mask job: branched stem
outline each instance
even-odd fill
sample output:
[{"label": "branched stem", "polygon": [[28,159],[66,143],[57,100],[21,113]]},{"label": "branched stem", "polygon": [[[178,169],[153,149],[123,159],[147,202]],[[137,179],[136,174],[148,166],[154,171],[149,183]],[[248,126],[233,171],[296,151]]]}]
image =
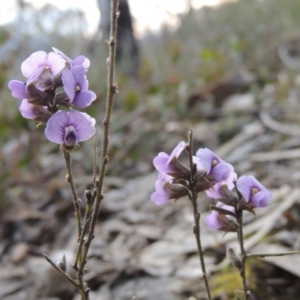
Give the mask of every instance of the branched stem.
[{"label": "branched stem", "polygon": [[91,220],[88,233],[87,238],[83,245],[83,251],[80,264],[79,271],[81,273],[83,273],[86,262],[87,256],[91,242],[94,237],[94,232],[96,224],[100,209],[100,205],[103,198],[103,191],[102,193],[104,179],[107,165],[109,160],[108,154],[109,136],[109,128],[112,109],[114,96],[117,91],[117,86],[114,81],[115,65],[115,61],[117,29],[118,9],[118,0],[111,0],[111,19],[110,38],[108,42],[109,46],[108,71],[108,83],[106,106],[105,115],[104,119],[102,123],[103,125],[102,144],[101,161],[99,176],[96,182],[96,196],[95,203],[93,207],[93,211],[91,216]]},{"label": "branched stem", "polygon": [[90,220],[92,209],[93,203],[95,199],[96,193],[95,191],[90,199],[86,199],[87,201],[85,214],[82,231],[81,230],[81,235],[79,240],[75,258],[73,265],[73,267],[77,272],[78,270],[78,263],[81,263],[81,259],[82,249],[84,241],[84,238],[88,228],[89,223],[90,225]]},{"label": "branched stem", "polygon": [[44,258],[61,274],[62,274],[63,277],[68,281],[76,288],[78,289],[79,287],[78,283],[74,281],[71,277],[60,268],[45,254],[43,254]]},{"label": "branched stem", "polygon": [[198,194],[194,186],[194,170],[193,157],[192,159],[193,153],[193,131],[191,130],[189,131],[188,140],[187,151],[188,153],[189,161],[191,172],[190,185],[192,193],[190,200],[191,200],[192,205],[193,209],[194,221],[193,232],[195,236],[196,240],[197,248],[204,281],[207,295],[207,299],[209,300],[213,299],[211,297],[209,285],[206,270],[204,259],[204,252],[202,248],[200,236],[200,216],[201,216],[198,210],[197,200]]}]

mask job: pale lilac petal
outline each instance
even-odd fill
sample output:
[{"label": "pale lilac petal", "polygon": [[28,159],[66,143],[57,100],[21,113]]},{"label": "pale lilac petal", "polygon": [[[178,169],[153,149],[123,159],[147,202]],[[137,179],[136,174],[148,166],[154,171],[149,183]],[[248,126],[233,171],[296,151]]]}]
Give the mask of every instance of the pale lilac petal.
[{"label": "pale lilac petal", "polygon": [[249,202],[251,197],[252,191],[253,186],[255,185],[256,181],[253,176],[241,176],[237,181],[237,188],[241,194],[244,198],[246,202]]},{"label": "pale lilac petal", "polygon": [[34,112],[34,105],[30,104],[27,99],[23,99],[20,106],[19,105],[19,110],[21,114],[24,118],[30,119],[34,119],[39,116]]},{"label": "pale lilac petal", "polygon": [[43,51],[37,51],[32,54],[23,62],[21,66],[21,70],[23,74],[26,78],[30,78],[36,71],[38,69],[42,66],[44,66],[47,60],[47,53]]},{"label": "pale lilac petal", "polygon": [[71,103],[73,102],[75,96],[75,92],[76,82],[72,72],[70,69],[65,69],[62,74],[62,80],[64,88],[65,91],[69,98]]},{"label": "pale lilac petal", "polygon": [[213,160],[216,159],[218,163],[220,160],[213,152],[206,148],[204,149],[199,149],[196,154],[196,155],[201,163],[205,168],[205,170],[207,171],[208,175],[211,171]]},{"label": "pale lilac petal", "polygon": [[205,191],[208,197],[210,197],[216,199],[221,199],[222,197],[222,196],[219,191],[220,187],[225,184],[229,190],[231,190],[235,187],[234,183],[237,179],[237,174],[234,172],[232,172],[227,179],[220,182],[218,182],[212,187],[214,188]]},{"label": "pale lilac petal", "polygon": [[206,148],[204,149],[199,149],[196,154],[196,155],[200,162],[204,167],[207,173],[210,177],[216,181],[221,181],[227,179],[229,175],[233,172],[233,167],[229,164],[222,160],[215,154],[210,150]]},{"label": "pale lilac petal", "polygon": [[194,156],[193,157],[193,164],[196,164],[197,168],[197,170],[202,170],[206,171],[206,170],[204,166],[200,161],[198,157]]},{"label": "pale lilac petal", "polygon": [[168,194],[166,191],[163,195],[163,193],[160,193],[156,191],[152,193],[150,197],[151,201],[155,203],[157,205],[163,205],[167,203],[168,203],[169,199],[168,198]]},{"label": "pale lilac petal", "polygon": [[90,66],[90,60],[87,58],[85,58],[83,64],[82,62],[82,66],[86,69],[88,69]]},{"label": "pale lilac petal", "polygon": [[[67,56],[61,51],[53,47],[52,46],[53,51],[59,55],[64,59],[71,65],[69,66],[73,66],[79,65],[83,67],[85,68],[83,69],[88,69],[90,65],[90,61],[85,56],[81,55],[77,57],[73,60],[71,59]],[[86,73],[86,70],[85,71]]]},{"label": "pale lilac petal", "polygon": [[164,189],[164,182],[166,182],[170,180],[171,178],[170,176],[162,172],[159,172],[159,176],[155,183],[155,192],[152,193],[150,198],[155,204],[160,205],[166,204],[169,200],[170,196],[168,192]]},{"label": "pale lilac petal", "polygon": [[261,191],[252,196],[251,203],[256,207],[266,207],[270,203],[272,196],[271,192],[268,190],[263,190],[265,191]]},{"label": "pale lilac petal", "polygon": [[71,110],[73,111],[69,111],[69,124],[75,127],[78,135],[78,142],[86,141],[87,140],[94,136],[95,132],[95,128],[91,121],[91,117],[87,118],[85,113],[82,113],[75,110]]},{"label": "pale lilac petal", "polygon": [[214,211],[212,211],[205,219],[205,221],[208,227],[213,230],[216,230],[222,227],[222,224],[219,222],[218,217],[218,212]]},{"label": "pale lilac petal", "polygon": [[268,205],[271,200],[272,196],[272,193],[267,189],[258,181],[252,176],[241,176],[237,181],[237,188],[241,194],[244,198],[246,202],[254,206],[255,207],[264,207]]},{"label": "pale lilac petal", "polygon": [[172,152],[169,157],[169,161],[168,159],[167,164],[169,164],[171,160],[175,157],[178,158],[184,149],[185,147],[185,142],[181,141],[175,148]]},{"label": "pale lilac petal", "polygon": [[61,51],[53,47],[52,46],[53,51],[59,55],[65,60],[71,64],[72,60]]},{"label": "pale lilac petal", "polygon": [[156,169],[161,172],[169,173],[173,172],[172,168],[169,165],[170,161],[174,158],[172,157],[176,157],[178,158],[185,147],[185,143],[183,141],[179,143],[172,152],[171,155],[169,155],[163,152],[161,152],[154,158],[153,163]]},{"label": "pale lilac petal", "polygon": [[91,117],[86,114],[73,110],[71,111],[59,111],[52,115],[48,121],[46,126],[45,133],[46,137],[51,141],[58,144],[63,144],[65,143],[70,146],[75,146],[79,142],[85,141],[89,139],[94,135],[95,131],[95,126],[94,128],[95,120]]},{"label": "pale lilac petal", "polygon": [[163,172],[167,173],[172,171],[172,170],[168,165],[167,167],[168,158],[169,160],[169,155],[163,152],[161,152],[154,158],[153,163],[155,167],[159,172]]},{"label": "pale lilac petal", "polygon": [[54,52],[50,52],[47,57],[47,64],[46,66],[50,67],[50,68],[52,72],[53,76],[55,76],[59,73],[64,69],[66,64],[65,65],[65,60],[59,55]]},{"label": "pale lilac petal", "polygon": [[69,122],[69,117],[68,112],[64,111],[59,111],[57,112],[51,116],[46,125],[45,132],[45,134],[48,140],[55,143],[60,144],[64,144],[65,128],[70,125]]},{"label": "pale lilac petal", "polygon": [[86,90],[88,86],[85,74],[85,69],[81,66],[77,65],[72,68],[73,75],[75,79],[76,85],[78,85],[79,86],[81,90]]},{"label": "pale lilac petal", "polygon": [[12,92],[12,96],[18,99],[21,99],[30,98],[30,95],[27,93],[26,88],[26,83],[17,80],[13,80],[8,83],[8,87]]},{"label": "pale lilac petal", "polygon": [[[219,213],[216,211],[212,210],[212,211],[209,216],[206,217],[205,221],[209,228],[213,230],[216,230],[222,227],[223,225],[219,220],[218,215],[219,217]],[[226,205],[220,202],[218,202],[216,206],[219,207],[221,207],[226,210],[230,211],[234,211],[234,207]],[[227,218],[231,218],[229,217],[227,216]]]},{"label": "pale lilac petal", "polygon": [[95,126],[96,122],[95,118],[92,117],[86,113],[82,112],[80,112],[81,114],[85,116],[85,118],[89,121],[92,126]]},{"label": "pale lilac petal", "polygon": [[84,108],[88,106],[95,100],[97,96],[96,95],[93,91],[79,91],[75,93],[75,97],[72,103],[78,107],[80,108]]},{"label": "pale lilac petal", "polygon": [[226,180],[230,175],[233,171],[233,167],[229,164],[223,161],[219,161],[219,162],[217,165],[213,166],[209,175],[211,177],[217,181],[219,181]]}]

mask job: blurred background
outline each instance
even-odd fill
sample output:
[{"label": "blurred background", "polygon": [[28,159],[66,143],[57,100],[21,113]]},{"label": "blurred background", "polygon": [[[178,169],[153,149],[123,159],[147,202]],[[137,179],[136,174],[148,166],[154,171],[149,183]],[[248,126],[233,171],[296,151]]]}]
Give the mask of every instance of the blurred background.
[{"label": "blurred background", "polygon": [[[198,264],[193,264],[194,240],[185,241],[186,247],[178,247],[186,231],[192,238],[190,211],[183,202],[169,207],[155,207],[149,200],[156,178],[152,164],[153,157],[160,151],[170,152],[180,140],[186,140],[189,127],[194,129],[195,149],[206,146],[234,165],[239,175],[252,174],[274,191],[276,203],[283,203],[288,195],[297,195],[272,216],[272,209],[259,216],[266,219],[249,219],[249,224],[264,220],[271,224],[268,231],[258,237],[252,247],[261,242],[291,249],[300,249],[299,229],[300,223],[299,181],[300,133],[299,121],[300,63],[300,2],[296,0],[196,0],[158,1],[120,0],[120,10],[116,78],[120,90],[115,100],[111,128],[110,161],[106,188],[108,193],[99,222],[99,236],[91,255],[101,266],[86,276],[96,299],[130,299],[135,294],[141,299],[187,299],[203,295],[203,287],[198,287]],[[43,50],[49,53],[53,46],[73,58],[83,53],[92,62],[88,75],[90,87],[98,95],[97,99],[86,111],[98,121],[98,144],[101,145],[101,129],[106,93],[106,69],[109,10],[108,1],[102,0],[68,1],[16,0],[2,2],[0,17],[0,233],[1,277],[0,299],[77,299],[74,291],[62,284],[52,283],[52,288],[46,288],[51,280],[61,280],[58,274],[48,274],[41,253],[46,252],[55,255],[58,250],[72,253],[75,245],[66,241],[73,233],[74,223],[69,191],[64,179],[64,163],[58,146],[48,142],[34,121],[23,119],[18,110],[19,100],[12,97],[6,83],[13,79],[24,80],[20,70],[21,63],[34,51]],[[299,271],[295,266],[295,256],[282,263],[254,261],[250,283],[254,290],[254,299],[297,299],[299,292]],[[216,234],[208,243],[215,290],[213,299],[231,299],[233,292],[240,284],[237,272],[227,266],[220,266],[224,258],[225,240]],[[74,155],[74,167],[80,196],[91,182],[92,162],[92,141],[88,141]],[[163,254],[155,248],[157,244],[171,239],[176,245],[172,255],[166,250]],[[204,212],[208,210],[209,202],[204,198],[200,205]],[[258,227],[249,232],[250,237],[260,231]],[[169,257],[168,265],[158,257]],[[41,273],[47,274],[44,279],[37,280]],[[153,294],[153,286],[158,287],[158,292]],[[223,281],[231,283],[224,287]]]}]

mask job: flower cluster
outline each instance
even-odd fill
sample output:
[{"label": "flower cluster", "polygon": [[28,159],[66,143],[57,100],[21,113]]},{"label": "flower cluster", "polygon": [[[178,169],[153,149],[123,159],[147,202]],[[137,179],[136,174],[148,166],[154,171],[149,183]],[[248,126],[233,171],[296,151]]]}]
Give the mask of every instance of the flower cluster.
[{"label": "flower cluster", "polygon": [[77,146],[78,142],[85,141],[91,138],[95,132],[95,119],[86,114],[73,109],[73,105],[79,108],[85,108],[91,104],[96,98],[96,94],[92,91],[88,89],[88,81],[86,77],[90,62],[85,56],[78,56],[73,60],[57,49],[53,47],[53,52],[47,53],[43,51],[39,51],[32,54],[22,63],[21,68],[22,73],[26,79],[25,83],[14,79],[7,84],[14,97],[21,100],[19,109],[23,117],[29,119],[33,119],[39,122],[46,124],[45,133],[46,137],[51,141],[58,144],[62,144],[69,148],[73,148]]},{"label": "flower cluster", "polygon": [[181,163],[178,158],[186,146],[184,142],[180,142],[170,155],[162,152],[155,157],[153,163],[159,174],[155,184],[155,191],[151,196],[151,200],[158,205],[166,204],[170,199],[178,199],[184,196],[188,196],[191,200],[191,194],[205,191],[208,196],[217,200],[217,205],[212,207],[213,211],[206,219],[207,225],[212,229],[216,229],[226,231],[237,231],[238,227],[237,218],[237,213],[246,210],[252,212],[255,207],[266,207],[269,203],[272,197],[271,192],[262,185],[252,176],[242,176],[238,178],[232,165],[224,161],[207,148],[198,150],[193,158],[193,165],[191,170]]},{"label": "flower cluster", "polygon": [[199,149],[193,159],[194,166],[196,169],[193,176],[191,171],[186,166],[179,162],[178,158],[187,145],[182,141],[175,148],[170,155],[163,152],[159,153],[157,157],[154,158],[153,164],[159,173],[159,177],[155,184],[156,191],[151,196],[151,200],[158,205],[166,204],[171,199],[178,199],[184,196],[188,196],[193,184],[193,187],[197,193],[212,188],[214,184],[229,177],[232,172],[233,168],[231,165],[225,162],[208,149]]}]

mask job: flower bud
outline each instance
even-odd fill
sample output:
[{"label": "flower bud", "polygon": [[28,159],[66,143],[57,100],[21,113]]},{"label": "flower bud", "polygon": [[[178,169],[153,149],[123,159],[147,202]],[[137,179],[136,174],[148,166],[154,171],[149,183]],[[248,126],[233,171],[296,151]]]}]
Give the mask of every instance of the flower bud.
[{"label": "flower bud", "polygon": [[227,184],[221,184],[220,189],[219,187],[219,192],[222,197],[223,198],[218,199],[218,201],[222,202],[222,203],[227,205],[234,206],[238,203],[238,198],[236,194],[230,190],[228,188]]},{"label": "flower bud", "polygon": [[49,96],[46,92],[42,91],[35,87],[36,86],[32,83],[31,83],[27,85],[27,90],[28,94],[33,98],[28,99],[28,102],[34,105],[45,106],[49,105],[51,102],[51,100]]},{"label": "flower bud", "polygon": [[57,265],[64,273],[66,270],[66,259],[65,254],[64,256],[63,254],[62,261],[58,262]]},{"label": "flower bud", "polygon": [[70,101],[66,93],[64,92],[60,92],[55,95],[54,102],[58,105],[65,106],[63,107],[70,108],[71,106]]},{"label": "flower bud", "polygon": [[42,106],[38,106],[34,105],[33,108],[33,110],[36,115],[35,120],[40,122],[43,123],[47,123],[47,122],[50,118],[52,115],[52,113],[47,109]]},{"label": "flower bud", "polygon": [[174,199],[176,200],[183,197],[188,195],[189,193],[188,189],[183,185],[181,184],[172,183],[168,182],[164,182],[163,186],[166,191],[167,191],[169,195],[169,199]]},{"label": "flower bud", "polygon": [[236,220],[229,218],[222,214],[218,214],[218,218],[217,218],[221,225],[221,227],[217,229],[226,232],[237,232],[239,226]]},{"label": "flower bud", "polygon": [[207,175],[206,171],[202,170],[198,170],[194,176],[194,179],[196,183],[196,190],[198,193],[204,191],[213,187],[213,183]]},{"label": "flower bud", "polygon": [[242,266],[242,264],[240,256],[236,254],[234,250],[229,245],[226,250],[226,255],[232,265],[233,265],[239,270],[241,270]]},{"label": "flower bud", "polygon": [[169,164],[172,170],[172,172],[167,173],[174,178],[178,179],[182,179],[189,180],[191,175],[191,173],[189,169],[178,160],[176,156],[174,156],[171,160]]}]

